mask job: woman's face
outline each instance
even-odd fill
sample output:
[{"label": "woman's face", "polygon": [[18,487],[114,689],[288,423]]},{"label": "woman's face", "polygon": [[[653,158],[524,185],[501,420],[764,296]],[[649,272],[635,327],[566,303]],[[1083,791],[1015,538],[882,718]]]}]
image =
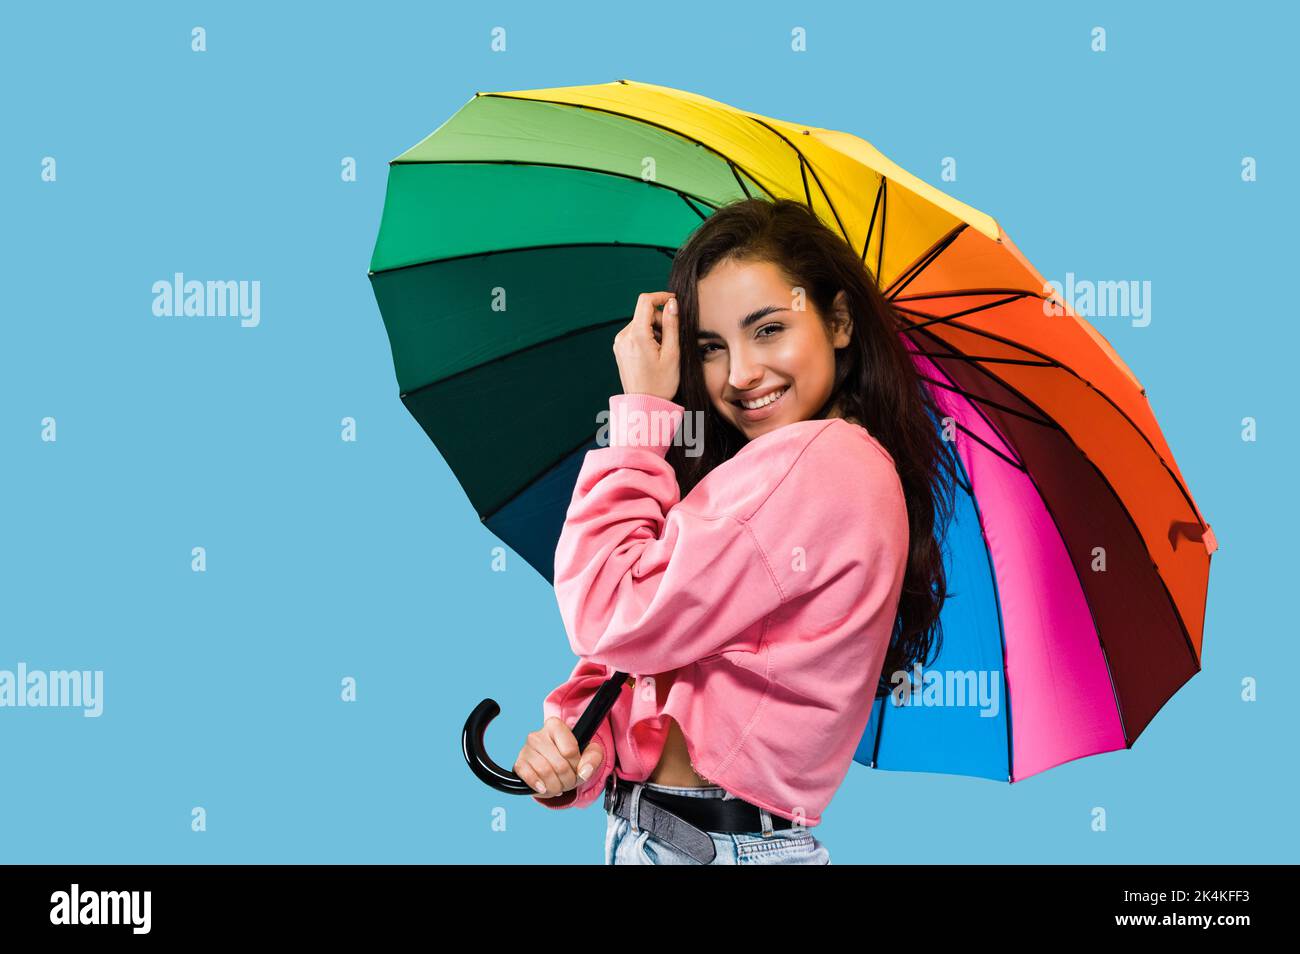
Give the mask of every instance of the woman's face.
[{"label": "woman's face", "polygon": [[[811,419],[829,398],[834,380],[834,351],[850,343],[849,321],[842,291],[836,298],[839,325],[831,337],[821,317],[803,295],[797,303],[794,292],[779,268],[772,263],[723,260],[698,285],[699,325],[697,343],[706,389],[715,408],[749,440],[789,423]],[[750,410],[740,402],[753,403],[761,398],[769,403]]]}]

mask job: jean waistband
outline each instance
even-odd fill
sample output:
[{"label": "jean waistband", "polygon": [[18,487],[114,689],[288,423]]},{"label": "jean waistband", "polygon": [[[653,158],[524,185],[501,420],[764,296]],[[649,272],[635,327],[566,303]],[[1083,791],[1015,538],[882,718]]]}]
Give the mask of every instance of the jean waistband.
[{"label": "jean waistband", "polygon": [[676,786],[647,782],[643,782],[642,785],[649,790],[690,797],[701,798],[732,799],[736,797],[722,787],[717,785],[705,786]]},{"label": "jean waistband", "polygon": [[606,780],[604,807],[609,814],[629,819],[635,832],[643,816],[647,828],[663,839],[680,845],[680,839],[674,837],[674,824],[684,825],[682,838],[689,840],[699,835],[707,839],[714,833],[745,833],[762,831],[765,838],[776,830],[792,827],[793,823],[728,792],[722,786],[669,786],[620,778],[612,773]]}]

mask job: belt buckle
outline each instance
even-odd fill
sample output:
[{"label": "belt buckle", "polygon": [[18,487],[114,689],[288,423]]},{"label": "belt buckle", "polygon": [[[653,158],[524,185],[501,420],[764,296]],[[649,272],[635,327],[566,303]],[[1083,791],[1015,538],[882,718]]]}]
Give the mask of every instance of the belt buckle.
[{"label": "belt buckle", "polygon": [[615,773],[611,771],[606,781],[603,805],[605,810],[612,813],[615,806],[617,781]]}]

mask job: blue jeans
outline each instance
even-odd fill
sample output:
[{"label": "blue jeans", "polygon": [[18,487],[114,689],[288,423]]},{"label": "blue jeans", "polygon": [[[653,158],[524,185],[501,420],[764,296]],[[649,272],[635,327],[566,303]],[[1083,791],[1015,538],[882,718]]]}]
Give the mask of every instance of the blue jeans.
[{"label": "blue jeans", "polygon": [[[716,854],[713,865],[750,864],[830,864],[829,852],[808,828],[773,829],[770,813],[760,808],[763,830],[750,833],[707,832],[714,841]],[[699,862],[643,829],[633,830],[632,821],[610,813],[607,817],[605,865],[691,865]],[[734,798],[720,786],[671,786],[640,782],[644,789],[702,798]]]}]

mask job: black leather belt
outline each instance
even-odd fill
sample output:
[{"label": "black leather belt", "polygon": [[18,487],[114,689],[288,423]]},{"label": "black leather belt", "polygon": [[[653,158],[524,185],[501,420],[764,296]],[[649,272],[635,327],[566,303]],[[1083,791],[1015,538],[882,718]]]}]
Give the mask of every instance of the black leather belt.
[{"label": "black leather belt", "polygon": [[[703,864],[710,864],[716,855],[716,847],[708,832],[733,833],[752,833],[762,831],[762,821],[759,807],[742,799],[703,798],[658,791],[647,787],[642,789],[638,811],[638,827],[658,838],[677,847]],[[631,794],[636,784],[611,773],[606,783],[604,806],[607,812],[631,820]],[[794,828],[792,821],[769,812],[773,830]]]}]

